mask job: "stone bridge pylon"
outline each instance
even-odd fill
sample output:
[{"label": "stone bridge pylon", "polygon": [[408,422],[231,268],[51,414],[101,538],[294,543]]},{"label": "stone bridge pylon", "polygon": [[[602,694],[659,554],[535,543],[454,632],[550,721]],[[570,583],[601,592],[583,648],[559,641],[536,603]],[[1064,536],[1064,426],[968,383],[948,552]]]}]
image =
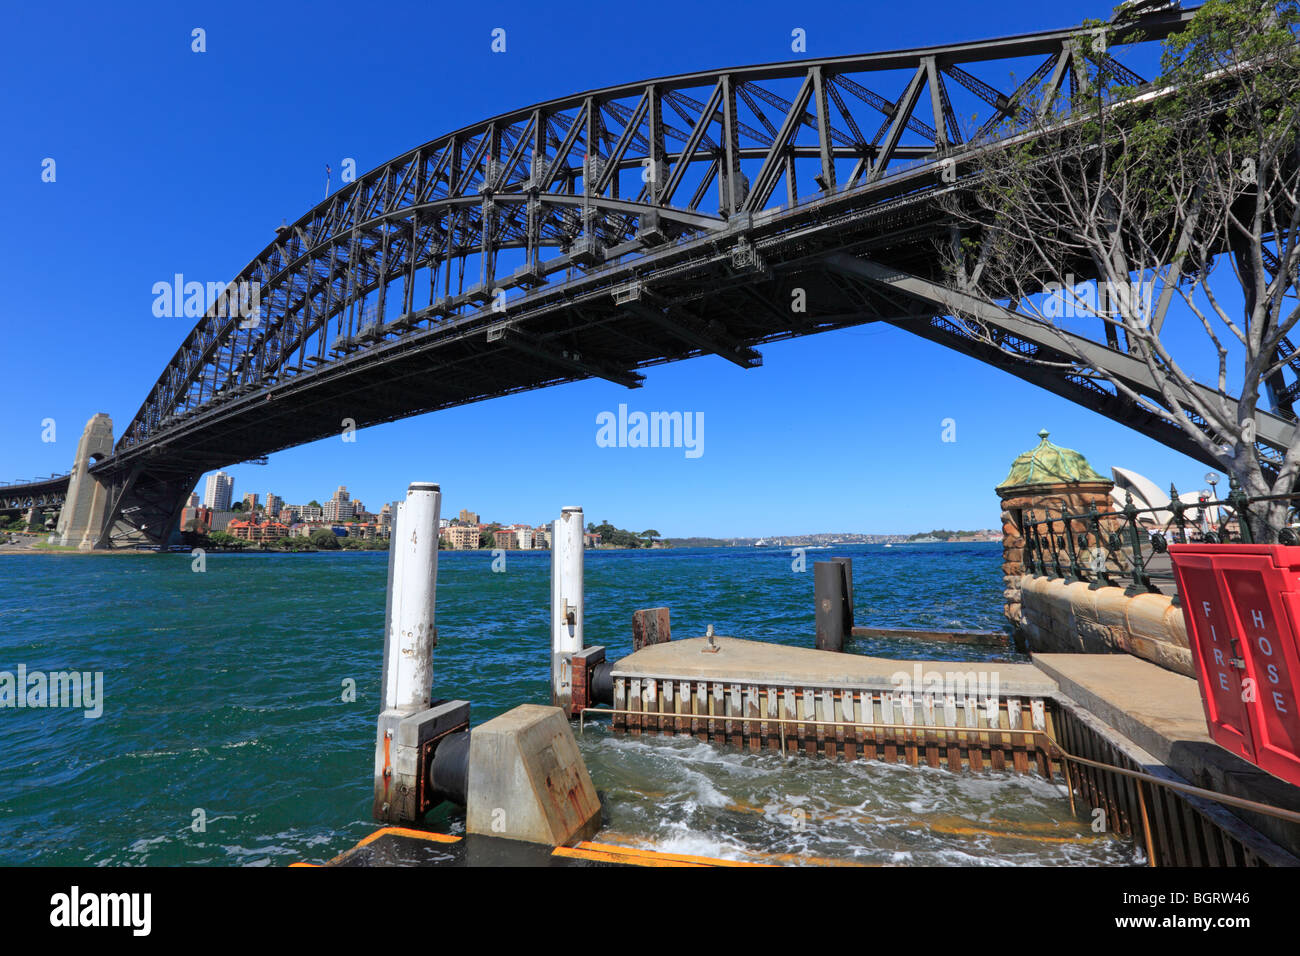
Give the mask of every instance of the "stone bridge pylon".
[{"label": "stone bridge pylon", "polygon": [[59,518],[55,533],[56,543],[62,546],[75,546],[82,550],[91,550],[96,546],[102,532],[110,495],[109,488],[89,472],[90,465],[112,454],[114,440],[112,419],[107,413],[98,413],[89,420],[80,439],[71,472],[67,497]]}]

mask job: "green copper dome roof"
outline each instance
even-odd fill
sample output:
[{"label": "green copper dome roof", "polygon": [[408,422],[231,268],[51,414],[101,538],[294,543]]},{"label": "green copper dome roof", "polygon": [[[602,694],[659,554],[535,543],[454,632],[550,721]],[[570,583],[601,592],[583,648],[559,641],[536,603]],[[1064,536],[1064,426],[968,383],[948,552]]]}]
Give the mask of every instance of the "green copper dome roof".
[{"label": "green copper dome roof", "polygon": [[1094,471],[1084,456],[1076,451],[1059,447],[1048,440],[1049,432],[1045,429],[1038,432],[1041,441],[1036,447],[1023,453],[1016,458],[1006,479],[998,485],[997,489],[1016,486],[1083,482],[1108,480]]}]

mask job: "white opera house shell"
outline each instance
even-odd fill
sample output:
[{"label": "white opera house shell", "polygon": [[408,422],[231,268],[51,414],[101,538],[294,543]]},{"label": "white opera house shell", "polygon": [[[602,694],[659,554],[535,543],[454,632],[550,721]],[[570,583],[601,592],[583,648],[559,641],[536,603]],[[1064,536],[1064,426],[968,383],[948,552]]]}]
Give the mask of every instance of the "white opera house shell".
[{"label": "white opera house shell", "polygon": [[[1114,486],[1110,494],[1116,511],[1120,511],[1126,506],[1126,493],[1131,495],[1134,506],[1140,509],[1153,508],[1158,510],[1137,515],[1137,522],[1150,531],[1162,530],[1169,526],[1173,518],[1172,512],[1167,509],[1171,502],[1170,496],[1149,479],[1133,471],[1113,466],[1111,470]],[[1179,500],[1190,508],[1183,514],[1189,528],[1200,526],[1204,519],[1216,524],[1219,517],[1219,508],[1213,505],[1203,509],[1199,507],[1202,499],[1210,501],[1215,497],[1209,489],[1178,493]],[[1209,513],[1202,516],[1202,510]]]}]

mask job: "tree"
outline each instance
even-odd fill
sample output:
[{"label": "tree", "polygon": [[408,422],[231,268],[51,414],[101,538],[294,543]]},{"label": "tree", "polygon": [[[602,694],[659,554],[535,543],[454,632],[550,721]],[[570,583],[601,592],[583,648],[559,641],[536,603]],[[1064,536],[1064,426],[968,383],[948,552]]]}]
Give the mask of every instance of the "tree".
[{"label": "tree", "polygon": [[317,508],[321,508],[319,501],[315,499],[308,502],[308,507]]},{"label": "tree", "polygon": [[649,545],[641,537],[624,529],[617,528],[606,520],[600,524],[592,526],[591,533],[599,534],[601,544],[625,548],[638,548]]},{"label": "tree", "polygon": [[[1256,441],[1259,401],[1266,394],[1281,417],[1294,420],[1282,373],[1292,363],[1289,336],[1300,317],[1297,307],[1300,223],[1300,54],[1296,0],[1206,0],[1184,31],[1166,38],[1160,78],[1152,95],[1124,104],[1133,91],[1116,85],[1104,49],[1117,25],[1091,24],[1075,38],[1078,70],[1073,100],[1024,111],[1032,119],[1004,131],[1018,138],[985,151],[967,189],[945,201],[954,223],[954,241],[943,250],[950,272],[950,308],[980,340],[1024,359],[985,324],[986,306],[999,303],[1056,335],[1061,345],[1039,363],[1091,380],[1181,431],[1204,459],[1229,474],[1248,495],[1290,493],[1300,477],[1300,442],[1293,438],[1279,454]],[[1058,333],[1081,329],[1104,333],[1107,347],[1138,360],[1148,385],[1097,367],[1081,340]],[[1285,521],[1286,501],[1256,510],[1257,530],[1278,529]]]},{"label": "tree", "polygon": [[242,501],[238,501],[231,504],[231,509],[233,512],[242,513],[244,510],[244,505]]},{"label": "tree", "polygon": [[317,548],[323,550],[340,550],[341,546],[336,535],[331,530],[322,528],[312,531],[309,537],[311,544]]},{"label": "tree", "polygon": [[219,530],[212,532],[208,537],[214,547],[219,548],[241,550],[245,547],[246,543],[243,539],[238,538],[228,532]]}]

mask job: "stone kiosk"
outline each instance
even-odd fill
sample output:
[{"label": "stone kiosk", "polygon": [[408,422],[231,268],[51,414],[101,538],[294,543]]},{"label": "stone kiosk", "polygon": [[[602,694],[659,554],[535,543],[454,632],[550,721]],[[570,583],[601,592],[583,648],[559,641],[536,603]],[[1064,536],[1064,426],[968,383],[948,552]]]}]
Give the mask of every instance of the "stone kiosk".
[{"label": "stone kiosk", "polygon": [[[1013,626],[1017,646],[1035,652],[1098,653],[1128,653],[1185,676],[1195,676],[1181,608],[1166,594],[1134,592],[1124,587],[1054,576],[1054,563],[1046,577],[1024,567],[1025,526],[1032,511],[1034,520],[1060,517],[1062,507],[1068,514],[1079,514],[1094,508],[1099,512],[1114,511],[1110,493],[1114,483],[1098,474],[1080,453],[1052,444],[1046,431],[1039,432],[1040,444],[1017,457],[1006,479],[995,488],[1002,500],[1003,540],[1004,613]],[[1110,555],[1111,573],[1123,573],[1122,555]],[[1086,550],[1078,554],[1080,566],[1088,566],[1092,556]],[[1114,530],[1113,519],[1100,519],[1102,532]],[[1082,521],[1072,522],[1071,535],[1085,531]],[[1062,554],[1062,571],[1069,571]],[[1058,522],[1058,536],[1065,531]]]},{"label": "stone kiosk", "polygon": [[1031,511],[1035,520],[1059,516],[1062,509],[1073,515],[1095,508],[1099,512],[1112,510],[1110,495],[1114,483],[1097,473],[1080,452],[1058,446],[1048,440],[1049,432],[1045,429],[1038,432],[1039,444],[1019,455],[1012,464],[1009,475],[994,489],[1002,500],[1004,614],[1015,626],[1021,623],[1021,578],[1024,574],[1023,560],[1025,544],[1024,525]]}]

